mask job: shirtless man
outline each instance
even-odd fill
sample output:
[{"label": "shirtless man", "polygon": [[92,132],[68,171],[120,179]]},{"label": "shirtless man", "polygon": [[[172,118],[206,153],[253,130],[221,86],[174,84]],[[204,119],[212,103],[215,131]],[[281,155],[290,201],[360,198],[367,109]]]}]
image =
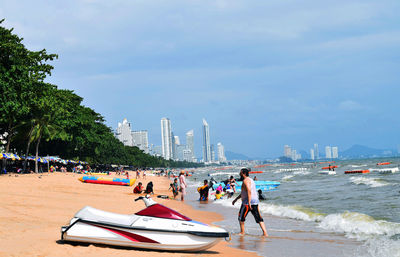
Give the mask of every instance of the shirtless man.
[{"label": "shirtless man", "polygon": [[264,222],[260,214],[258,206],[259,200],[254,181],[249,177],[249,169],[245,168],[240,169],[240,174],[242,181],[241,194],[237,197],[235,199],[232,203],[233,206],[237,200],[241,198],[242,200],[242,204],[239,213],[238,217],[240,225],[240,234],[243,235],[245,234],[245,228],[244,223],[247,215],[250,210],[253,216],[254,216],[255,220],[259,225],[263,232],[263,236],[268,236],[265,226]]}]

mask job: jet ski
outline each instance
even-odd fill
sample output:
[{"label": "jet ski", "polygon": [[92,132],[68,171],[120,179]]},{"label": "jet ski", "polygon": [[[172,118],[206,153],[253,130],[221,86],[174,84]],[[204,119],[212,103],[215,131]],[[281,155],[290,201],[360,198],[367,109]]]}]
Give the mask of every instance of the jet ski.
[{"label": "jet ski", "polygon": [[134,201],[143,200],[146,206],[146,208],[132,215],[124,215],[104,211],[87,206],[78,211],[71,220],[68,226],[61,226],[61,239],[67,241],[112,245],[137,248],[172,251],[187,251],[191,252],[200,251],[207,249],[218,243],[223,238],[229,238],[230,234],[222,228],[212,226],[195,221],[171,209],[156,202],[148,196],[141,196]]}]

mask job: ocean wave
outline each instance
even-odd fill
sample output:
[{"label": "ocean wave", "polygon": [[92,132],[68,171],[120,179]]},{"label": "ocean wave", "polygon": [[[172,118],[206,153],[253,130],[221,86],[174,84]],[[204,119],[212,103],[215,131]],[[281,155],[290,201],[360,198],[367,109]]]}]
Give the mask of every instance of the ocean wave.
[{"label": "ocean wave", "polygon": [[296,171],[294,172],[293,173],[293,174],[298,175],[307,175],[312,173],[309,171]]},{"label": "ocean wave", "polygon": [[284,181],[290,181],[291,179],[292,177],[293,179],[294,175],[286,175],[281,179]]},{"label": "ocean wave", "polygon": [[283,217],[300,220],[309,221],[313,221],[317,222],[322,220],[323,219],[325,214],[315,212],[314,210],[298,205],[293,205],[287,206],[261,203],[259,206],[261,212],[269,214],[276,216]]},{"label": "ocean wave", "polygon": [[356,168],[360,167],[364,167],[368,165],[365,164],[361,164],[363,165],[350,165],[350,167]]},{"label": "ocean wave", "polygon": [[359,248],[361,253],[362,254],[358,254],[358,256],[363,257],[371,256],[378,257],[385,257],[389,256],[396,257],[400,257],[400,241],[392,240],[389,238],[385,237],[381,237],[379,238],[369,239]]},{"label": "ocean wave", "polygon": [[375,236],[381,236],[383,235],[389,237],[400,233],[400,224],[398,223],[390,222],[382,220],[376,220],[372,217],[365,214],[354,212],[343,212],[345,213],[334,214],[330,214],[325,217],[321,221],[318,226],[323,229],[332,231],[340,233],[345,233],[346,236],[360,240],[365,240],[373,238]]},{"label": "ocean wave", "polygon": [[[375,256],[379,257],[394,256],[400,257],[400,223],[391,222],[383,220],[377,220],[370,216],[362,213],[352,212],[347,211],[342,213],[329,214],[319,213],[312,209],[297,205],[282,205],[266,203],[259,203],[260,211],[264,214],[268,214],[281,217],[312,222],[315,222],[317,227],[325,231],[344,234],[346,237],[364,242],[359,248],[356,256]],[[223,199],[225,200],[215,202],[228,207],[240,208],[240,204],[232,205],[232,199]]]},{"label": "ocean wave", "polygon": [[381,179],[374,178],[360,177],[351,177],[350,180],[353,184],[359,185],[362,184],[372,187],[380,187],[389,185],[391,184]]}]

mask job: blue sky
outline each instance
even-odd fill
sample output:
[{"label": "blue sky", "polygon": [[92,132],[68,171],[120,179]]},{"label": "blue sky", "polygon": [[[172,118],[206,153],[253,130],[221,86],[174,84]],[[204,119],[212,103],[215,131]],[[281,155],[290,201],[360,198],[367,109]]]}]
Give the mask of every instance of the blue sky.
[{"label": "blue sky", "polygon": [[223,142],[225,149],[255,157],[273,157],[283,155],[283,144],[288,144],[299,150],[308,150],[313,144],[338,146],[341,151],[356,143],[378,148],[396,148],[400,143],[400,122],[399,107],[400,85],[400,1],[339,0],[329,1],[244,1],[239,0],[157,1],[148,0],[126,1],[15,1],[1,0],[0,17],[7,19],[3,24],[22,36],[27,47],[32,50],[46,49],[51,53],[59,53],[59,59],[53,63],[55,68],[50,81],[62,88],[71,89],[84,98],[84,104],[105,116],[108,126],[114,128],[125,116],[132,124],[134,129],[148,129],[150,143],[161,144],[160,119],[165,116],[171,119],[174,132],[183,140],[186,131],[194,128],[197,157],[201,152],[201,131],[202,117],[210,124],[211,142]]}]

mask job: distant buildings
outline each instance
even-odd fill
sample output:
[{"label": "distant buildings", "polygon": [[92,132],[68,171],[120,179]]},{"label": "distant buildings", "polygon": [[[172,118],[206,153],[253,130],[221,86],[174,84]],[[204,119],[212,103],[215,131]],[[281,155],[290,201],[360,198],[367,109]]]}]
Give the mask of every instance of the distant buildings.
[{"label": "distant buildings", "polygon": [[138,131],[132,131],[131,136],[132,134],[132,139],[133,145],[144,151],[145,153],[149,153],[148,136],[148,132],[145,130],[142,130]]},{"label": "distant buildings", "polygon": [[118,127],[117,127],[115,136],[119,140],[125,145],[128,146],[135,146],[137,147],[146,153],[149,153],[148,137],[148,133],[146,130],[134,131],[131,130],[131,124],[126,120],[128,119],[124,118],[122,123],[118,123]]},{"label": "distant buildings", "polygon": [[226,162],[227,160],[225,156],[225,152],[224,147],[222,144],[222,143],[219,142],[217,145],[218,151],[218,161],[221,162]]},{"label": "distant buildings", "polygon": [[332,150],[330,146],[326,146],[325,149],[325,156],[326,154],[325,158],[330,159],[332,158]]},{"label": "distant buildings", "polygon": [[300,160],[302,158],[301,154],[297,153],[297,150],[293,149],[289,145],[285,145],[284,148],[284,156],[287,158],[289,158],[293,160],[294,161]]},{"label": "distant buildings", "polygon": [[206,120],[203,117],[203,162],[206,163],[211,163],[213,158],[212,159],[211,153],[212,155],[211,148],[210,139],[209,126]]},{"label": "distant buildings", "polygon": [[332,157],[333,159],[337,159],[338,157],[338,147],[332,147]]},{"label": "distant buildings", "polygon": [[[171,124],[171,120],[165,117],[160,120],[161,130],[161,145],[153,145],[149,146],[148,134],[147,130],[142,130],[132,131],[132,126],[125,117],[122,122],[119,122],[114,136],[126,146],[135,146],[147,153],[156,156],[160,156],[167,160],[171,160],[193,162],[198,162],[195,155],[194,136],[194,130],[192,129],[186,132],[186,144],[184,144],[178,135],[174,135]],[[209,126],[206,120],[203,118],[203,134],[202,132],[203,140],[203,162],[207,164],[222,162],[226,162],[225,150],[223,144],[220,142],[214,147],[210,140],[210,133]]]},{"label": "distant buildings", "polygon": [[310,149],[310,158],[311,160],[315,160],[315,158],[314,149]]},{"label": "distant buildings", "polygon": [[128,122],[126,118],[124,118],[122,123],[118,123],[118,126],[116,131],[116,135],[117,139],[127,146],[133,146],[132,134],[131,130],[131,126],[129,122]]},{"label": "distant buildings", "polygon": [[314,145],[314,158],[315,160],[319,159],[319,152],[318,145],[316,142]]},{"label": "distant buildings", "polygon": [[284,148],[284,156],[288,158],[292,158],[292,151],[290,146],[289,145],[285,145]]},{"label": "distant buildings", "polygon": [[186,142],[187,150],[185,155],[184,153],[184,160],[194,162],[196,162],[196,159],[194,149],[194,132],[195,131],[191,130],[186,133]]},{"label": "distant buildings", "polygon": [[169,119],[167,118],[162,118],[161,121],[161,128],[162,148],[162,157],[167,160],[172,159],[173,155],[172,142],[172,136],[171,123]]}]

